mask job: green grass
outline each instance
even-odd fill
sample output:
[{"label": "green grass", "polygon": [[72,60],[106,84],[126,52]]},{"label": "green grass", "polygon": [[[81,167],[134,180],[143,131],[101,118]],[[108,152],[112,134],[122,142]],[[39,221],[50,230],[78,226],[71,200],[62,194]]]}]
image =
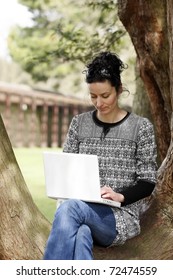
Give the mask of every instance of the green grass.
[{"label": "green grass", "polygon": [[48,150],[48,148],[14,148],[14,152],[18,163],[26,183],[35,203],[38,207],[40,210],[49,221],[52,222],[56,208],[56,201],[47,197],[46,195],[45,188],[44,168],[43,165],[43,152],[44,150]]}]

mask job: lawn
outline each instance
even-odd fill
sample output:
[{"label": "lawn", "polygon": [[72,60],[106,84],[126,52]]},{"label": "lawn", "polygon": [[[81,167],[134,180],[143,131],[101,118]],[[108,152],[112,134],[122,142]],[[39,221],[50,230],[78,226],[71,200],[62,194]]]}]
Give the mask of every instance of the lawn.
[{"label": "lawn", "polygon": [[14,152],[18,163],[26,183],[34,201],[40,210],[49,221],[52,222],[56,208],[56,201],[47,197],[46,195],[45,188],[44,168],[43,165],[43,151],[48,150],[48,148],[14,148]]}]

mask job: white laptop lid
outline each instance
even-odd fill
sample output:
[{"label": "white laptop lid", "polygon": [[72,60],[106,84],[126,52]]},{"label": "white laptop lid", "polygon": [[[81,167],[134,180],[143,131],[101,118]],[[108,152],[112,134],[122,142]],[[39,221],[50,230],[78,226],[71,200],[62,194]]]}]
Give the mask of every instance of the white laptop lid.
[{"label": "white laptop lid", "polygon": [[78,154],[54,152],[47,151],[43,153],[45,175],[46,189],[47,196],[55,199],[60,198],[73,198],[86,200],[91,201],[100,200],[100,183],[99,176],[98,157],[95,155]]}]

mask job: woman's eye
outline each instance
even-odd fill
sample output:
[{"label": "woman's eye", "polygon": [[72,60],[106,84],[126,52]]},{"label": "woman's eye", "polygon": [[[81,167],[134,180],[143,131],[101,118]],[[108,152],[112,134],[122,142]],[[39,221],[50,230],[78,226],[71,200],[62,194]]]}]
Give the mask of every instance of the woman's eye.
[{"label": "woman's eye", "polygon": [[103,98],[108,98],[110,96],[108,95],[104,95]]},{"label": "woman's eye", "polygon": [[[109,95],[104,95],[100,97],[103,98],[105,99],[109,97]],[[97,96],[91,95],[91,99],[97,99]]]}]

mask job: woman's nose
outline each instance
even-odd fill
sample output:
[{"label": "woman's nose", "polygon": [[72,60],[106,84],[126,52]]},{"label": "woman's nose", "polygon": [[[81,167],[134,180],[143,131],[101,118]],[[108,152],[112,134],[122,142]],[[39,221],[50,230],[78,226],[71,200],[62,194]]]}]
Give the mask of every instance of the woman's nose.
[{"label": "woman's nose", "polygon": [[103,103],[101,98],[99,97],[98,96],[96,105],[98,108],[102,106]]}]

